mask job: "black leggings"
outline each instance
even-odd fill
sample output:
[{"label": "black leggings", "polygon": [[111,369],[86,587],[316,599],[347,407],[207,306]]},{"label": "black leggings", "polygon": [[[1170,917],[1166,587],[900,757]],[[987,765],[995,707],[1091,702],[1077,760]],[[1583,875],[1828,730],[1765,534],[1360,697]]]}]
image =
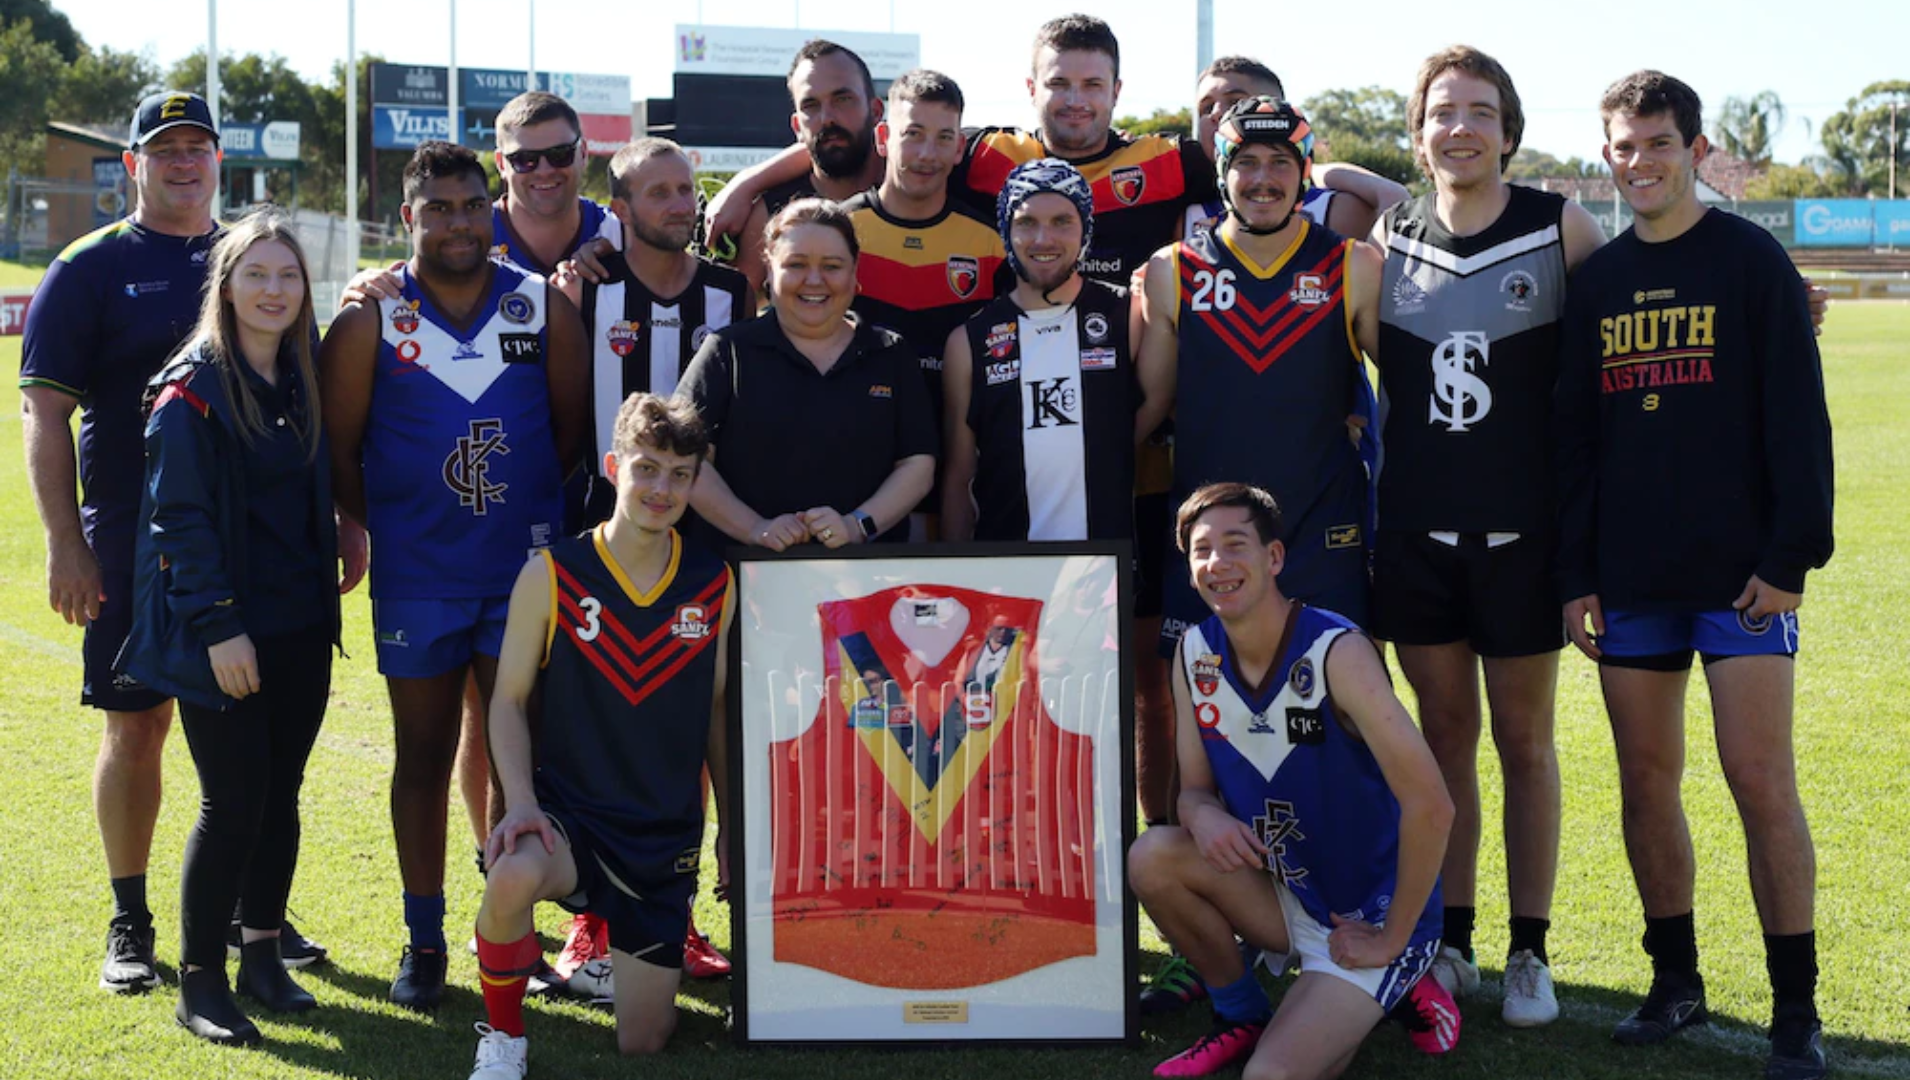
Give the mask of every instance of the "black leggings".
[{"label": "black leggings", "polygon": [[254,641],[261,689],[222,713],[180,701],[181,718],[202,787],[201,811],[186,846],[182,876],[182,959],[185,964],[223,969],[227,929],[238,897],[243,896],[242,923],[249,928],[275,928],[281,924],[297,860],[299,837],[298,798],[305,767],[326,709],[333,653],[331,629],[323,623],[307,630]]}]

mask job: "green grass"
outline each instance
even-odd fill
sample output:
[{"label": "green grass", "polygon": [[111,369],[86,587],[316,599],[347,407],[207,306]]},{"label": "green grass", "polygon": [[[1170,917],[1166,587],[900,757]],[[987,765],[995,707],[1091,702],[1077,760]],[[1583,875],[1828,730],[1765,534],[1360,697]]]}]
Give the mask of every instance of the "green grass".
[{"label": "green grass", "polygon": [[[0,845],[0,900],[12,962],[0,967],[6,1034],[0,1077],[230,1076],[235,1077],[464,1077],[481,1011],[473,960],[457,951],[448,1002],[433,1019],[406,1014],[382,1000],[402,940],[397,873],[385,807],[391,747],[385,694],[374,670],[365,593],[346,603],[348,659],[338,665],[331,711],[307,776],[303,856],[292,901],[301,925],[332,948],[333,964],[301,976],[322,1008],[290,1022],[264,1018],[265,1048],[241,1053],[200,1045],[173,1025],[174,988],[123,1000],[92,988],[109,902],[88,791],[99,722],[76,705],[79,637],[45,607],[42,540],[24,482],[18,420],[0,421],[0,681],[0,752],[12,825]],[[1823,339],[1840,466],[1837,559],[1811,581],[1799,678],[1798,759],[1818,849],[1822,1005],[1834,1064],[1848,1076],[1910,1077],[1910,949],[1903,936],[1910,834],[1896,819],[1910,774],[1910,707],[1895,650],[1897,624],[1910,606],[1910,523],[1903,514],[1909,484],[1910,306],[1840,304]],[[1622,851],[1612,748],[1590,665],[1568,653],[1561,682],[1558,742],[1565,782],[1565,843],[1552,946],[1565,1017],[1545,1031],[1514,1033],[1500,1024],[1491,995],[1466,1003],[1463,1046],[1446,1061],[1420,1059],[1391,1028],[1376,1032],[1352,1070],[1358,1076],[1751,1077],[1761,1068],[1759,1028],[1769,1010],[1761,944],[1746,882],[1742,836],[1716,762],[1701,679],[1692,684],[1686,797],[1701,866],[1697,926],[1716,1024],[1665,1049],[1627,1052],[1608,1042],[1609,1023],[1635,1004],[1647,981],[1637,903]],[[535,1076],[790,1077],[1140,1077],[1204,1029],[1206,1012],[1145,1024],[1139,1049],[1094,1051],[938,1050],[916,1052],[746,1051],[731,1046],[724,1027],[727,985],[693,984],[680,997],[684,1022],[659,1061],[636,1066],[615,1057],[608,1015],[570,1004],[531,1004]],[[196,785],[183,741],[175,735],[167,762],[167,797],[155,844],[151,884],[163,958],[176,958],[178,864],[195,809]],[[1504,948],[1504,876],[1496,827],[1488,826],[1482,861],[1479,946],[1488,961]],[[465,844],[453,843],[448,876],[451,933],[462,942],[480,894]],[[698,922],[726,947],[728,923],[704,893]],[[1498,821],[1496,765],[1484,754],[1487,822]],[[1157,965],[1163,945],[1143,924],[1144,968]],[[19,339],[4,340],[0,358],[17,371]],[[17,392],[5,388],[0,416],[17,417]],[[539,924],[554,935],[561,913],[547,908]],[[459,811],[451,835],[466,836]]]}]

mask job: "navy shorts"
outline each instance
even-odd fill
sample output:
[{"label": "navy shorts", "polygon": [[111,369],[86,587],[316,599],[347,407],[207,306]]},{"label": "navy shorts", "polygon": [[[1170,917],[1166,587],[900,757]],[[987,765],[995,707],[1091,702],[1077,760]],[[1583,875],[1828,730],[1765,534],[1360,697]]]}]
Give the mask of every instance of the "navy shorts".
[{"label": "navy shorts", "polygon": [[509,596],[444,600],[396,599],[374,599],[372,607],[379,673],[392,678],[426,678],[441,675],[467,665],[476,653],[495,658],[500,654],[509,603]]},{"label": "navy shorts", "polygon": [[600,842],[580,819],[560,808],[544,806],[545,813],[570,845],[577,872],[576,891],[557,902],[572,913],[588,912],[603,919],[609,930],[611,948],[660,967],[680,969],[691,916],[691,906],[697,886],[701,855],[700,844],[694,844],[676,855],[672,863],[640,871],[627,868],[613,853],[611,845]]},{"label": "navy shorts", "polygon": [[114,664],[131,632],[134,606],[134,580],[132,575],[103,572],[102,583],[107,599],[101,606],[98,616],[85,627],[82,649],[83,667],[82,704],[110,712],[140,712],[160,706],[169,700],[169,696],[147,687],[129,675],[114,671]]},{"label": "navy shorts", "polygon": [[1606,610],[1606,632],[1597,639],[1603,665],[1661,671],[1687,671],[1695,651],[1707,664],[1731,657],[1763,655],[1795,656],[1798,650],[1800,629],[1795,611],[1754,620],[1742,612],[1730,609],[1695,613],[1635,613]]}]

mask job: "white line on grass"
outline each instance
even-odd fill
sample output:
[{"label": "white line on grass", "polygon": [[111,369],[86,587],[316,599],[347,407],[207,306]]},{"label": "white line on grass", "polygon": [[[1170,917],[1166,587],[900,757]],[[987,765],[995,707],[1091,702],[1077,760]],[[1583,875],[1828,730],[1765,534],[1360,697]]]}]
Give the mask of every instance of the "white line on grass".
[{"label": "white line on grass", "polygon": [[83,655],[78,647],[48,639],[6,623],[0,621],[0,638],[59,660],[78,664],[83,662]]},{"label": "white line on grass", "polygon": [[[1764,1058],[1770,1051],[1769,1039],[1759,1032],[1734,1025],[1713,1022],[1684,1030],[1676,1038],[1743,1057]],[[1834,1047],[1830,1052],[1831,1063],[1836,1073],[1883,1078],[1887,1080],[1910,1080],[1910,1058],[1858,1056]],[[1575,1023],[1609,1030],[1628,1015],[1629,1011],[1593,1003],[1572,1000],[1561,995],[1561,1016]],[[1503,999],[1502,983],[1495,979],[1482,977],[1478,998],[1487,1001],[1498,1001]]]}]

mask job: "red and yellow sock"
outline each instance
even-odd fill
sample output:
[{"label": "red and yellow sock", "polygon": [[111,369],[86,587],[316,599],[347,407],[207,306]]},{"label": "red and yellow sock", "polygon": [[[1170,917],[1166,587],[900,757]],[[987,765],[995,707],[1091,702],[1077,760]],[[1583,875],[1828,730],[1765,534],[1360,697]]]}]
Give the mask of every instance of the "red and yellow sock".
[{"label": "red and yellow sock", "polygon": [[532,932],[513,942],[495,943],[479,934],[476,939],[483,998],[491,1027],[512,1037],[521,1037],[525,1034],[522,1007],[529,977],[537,971],[542,955],[536,933]]}]

